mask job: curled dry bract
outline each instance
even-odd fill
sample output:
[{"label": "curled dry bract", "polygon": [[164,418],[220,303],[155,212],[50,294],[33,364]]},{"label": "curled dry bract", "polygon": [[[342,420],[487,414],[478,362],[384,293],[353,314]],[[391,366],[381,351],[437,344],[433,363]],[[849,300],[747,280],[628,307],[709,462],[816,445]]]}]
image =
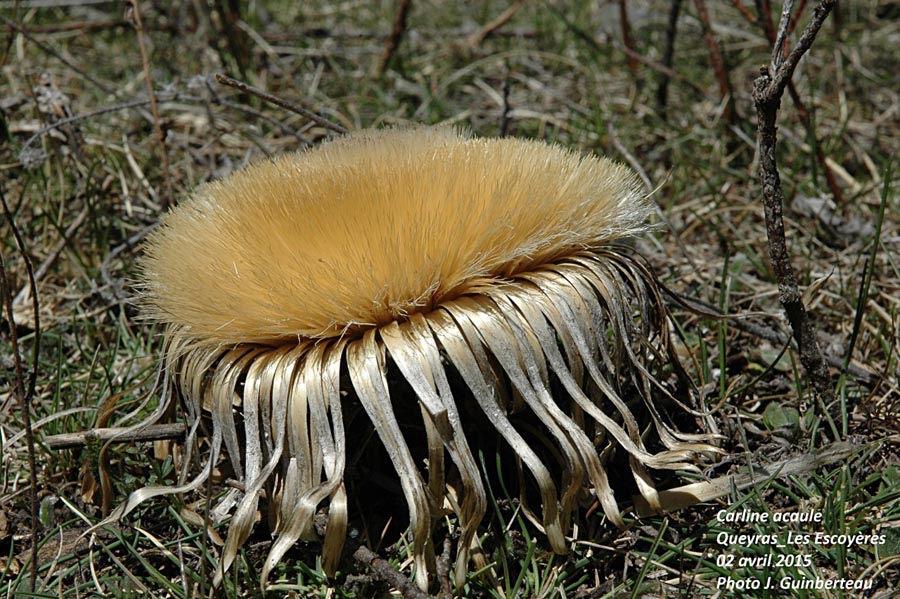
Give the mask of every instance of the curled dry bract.
[{"label": "curled dry bract", "polygon": [[[433,566],[432,522],[450,508],[460,519],[456,581],[462,583],[487,502],[483,481],[466,437],[460,404],[473,401],[514,451],[541,494],[540,512],[525,512],[545,532],[554,551],[565,552],[571,516],[587,489],[614,523],[622,523],[601,454],[612,444],[626,450],[637,486],[652,505],[658,502],[647,468],[690,469],[698,451],[710,450],[703,437],[676,432],[652,400],[668,391],[656,378],[668,363],[679,367],[669,339],[668,315],[653,278],[643,263],[612,242],[642,231],[649,209],[633,175],[624,166],[538,142],[469,138],[447,128],[361,132],[308,151],[259,163],[220,181],[202,186],[168,216],[147,245],[143,269],[142,301],[149,317],[167,325],[165,400],[180,395],[195,429],[203,412],[212,418],[211,461],[224,448],[245,488],[226,495],[218,509],[234,513],[218,573],[219,580],[251,532],[264,489],[276,538],[263,567],[263,580],[295,541],[315,538],[314,516],[327,506],[323,559],[326,572],[337,568],[347,528],[346,454],[342,390],[362,405],[396,470],[408,505],[416,581],[424,589]],[[566,476],[557,478],[511,420],[505,388],[514,389],[516,405],[535,414],[562,460]],[[396,419],[399,411],[420,410],[428,445],[427,469],[415,461]],[[665,450],[653,453],[645,446],[638,423],[621,394],[626,387],[640,394]],[[386,374],[388,357],[417,397],[399,397]],[[175,489],[148,488],[135,492],[116,514],[120,516],[148,497]],[[176,490],[197,489],[210,471],[208,467]],[[459,377],[468,389],[464,396],[451,392],[450,376]],[[550,392],[554,380],[569,397],[561,403]],[[458,472],[459,486],[444,482],[449,467]]]}]

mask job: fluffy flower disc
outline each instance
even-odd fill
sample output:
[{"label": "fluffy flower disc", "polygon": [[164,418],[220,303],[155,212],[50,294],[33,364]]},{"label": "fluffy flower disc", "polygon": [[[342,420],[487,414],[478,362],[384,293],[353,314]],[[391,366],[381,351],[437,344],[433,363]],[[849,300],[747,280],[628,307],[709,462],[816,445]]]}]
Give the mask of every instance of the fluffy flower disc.
[{"label": "fluffy flower disc", "polygon": [[[211,461],[224,447],[246,490],[225,496],[216,513],[234,512],[220,564],[220,578],[251,531],[264,490],[276,538],[263,568],[263,579],[297,539],[316,537],[316,512],[328,504],[322,563],[329,572],[338,566],[347,525],[346,449],[341,390],[363,407],[395,467],[409,508],[416,580],[425,589],[435,559],[430,537],[433,520],[451,509],[460,519],[456,581],[462,584],[486,505],[484,484],[466,437],[460,402],[475,404],[517,456],[542,501],[539,515],[523,504],[525,514],[546,534],[554,550],[565,551],[570,518],[587,491],[614,523],[622,522],[600,454],[616,446],[627,453],[637,486],[651,505],[659,504],[646,468],[688,468],[698,451],[710,450],[701,437],[676,433],[653,403],[653,395],[667,392],[656,375],[678,360],[668,339],[668,315],[647,267],[609,244],[642,229],[648,210],[631,172],[617,164],[535,141],[470,139],[448,128],[358,133],[308,151],[263,162],[198,190],[170,214],[148,244],[142,289],[149,316],[168,325],[166,364],[168,397],[181,397],[194,424],[204,412],[212,417]],[[558,463],[545,464],[508,416],[513,409],[529,411],[545,429],[539,434],[553,444]],[[395,413],[421,413],[428,446],[427,468],[414,459]],[[644,446],[641,427],[621,396],[625,389],[640,395],[665,450],[653,454]],[[195,479],[176,488],[140,489],[118,510],[119,517],[150,496],[199,488],[209,470],[206,466]],[[416,397],[399,395],[386,374],[389,363],[404,379]],[[452,376],[469,390],[454,398]],[[446,484],[445,469],[460,483]]]},{"label": "fluffy flower disc", "polygon": [[148,245],[145,266],[150,311],[157,319],[187,328],[199,339],[228,343],[337,336],[345,332],[384,325],[415,312],[426,313],[443,302],[548,262],[584,246],[595,246],[638,230],[648,214],[647,204],[640,199],[634,174],[619,164],[536,142],[513,139],[469,139],[450,129],[415,129],[365,132],[303,152],[261,162],[220,181],[202,186],[170,215]]}]

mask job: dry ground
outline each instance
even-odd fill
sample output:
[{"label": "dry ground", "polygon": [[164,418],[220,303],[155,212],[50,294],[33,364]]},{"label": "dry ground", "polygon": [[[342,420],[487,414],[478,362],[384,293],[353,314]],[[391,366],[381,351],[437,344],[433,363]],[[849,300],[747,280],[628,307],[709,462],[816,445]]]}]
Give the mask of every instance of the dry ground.
[{"label": "dry ground", "polygon": [[[632,519],[628,531],[618,531],[595,513],[584,516],[580,540],[568,556],[554,556],[499,487],[485,533],[494,572],[472,577],[461,593],[467,597],[773,596],[817,597],[888,596],[900,583],[900,380],[900,219],[894,159],[900,149],[899,4],[889,0],[841,2],[794,77],[797,99],[786,97],[779,117],[779,162],[786,195],[786,223],[792,259],[834,378],[837,403],[823,406],[812,394],[788,336],[769,262],[755,151],[755,117],[749,91],[772,46],[763,28],[746,17],[764,2],[681,2],[672,68],[664,66],[669,1],[627,1],[628,35],[624,35],[618,1],[525,2],[492,32],[482,29],[510,7],[506,2],[471,3],[412,0],[406,30],[388,64],[380,68],[394,22],[394,2],[253,2],[233,16],[230,2],[139,2],[143,33],[118,2],[1,0],[0,10],[0,185],[11,214],[0,226],[0,246],[15,325],[0,319],[0,596],[22,596],[29,587],[31,537],[28,448],[16,384],[31,385],[41,544],[36,596],[197,596],[218,556],[218,546],[202,532],[203,494],[146,502],[123,528],[102,532],[91,546],[78,535],[101,517],[100,446],[51,451],[41,439],[104,424],[110,397],[120,402],[116,421],[150,389],[161,337],[137,318],[131,285],[141,240],[158,220],[168,202],[255,159],[317,143],[334,133],[307,119],[216,83],[212,75],[222,71],[318,112],[349,129],[411,123],[454,123],[478,134],[534,137],[618,158],[639,169],[660,208],[659,227],[639,248],[671,290],[745,319],[715,321],[673,306],[697,364],[698,386],[705,390],[728,457],[706,472],[719,477],[749,461],[770,464],[846,439],[859,447],[848,459],[792,477],[766,481],[721,501],[659,517]],[[754,528],[758,532],[874,532],[887,537],[878,545],[804,545],[794,553],[810,556],[810,563],[771,568],[729,566],[722,557],[784,555],[768,546],[717,546],[717,509],[729,504],[759,511],[820,511],[826,522]],[[298,547],[272,579],[269,595],[372,597],[392,592],[369,569],[349,561],[331,590],[315,560],[316,548]],[[172,458],[155,460],[147,445],[116,446],[109,456],[115,502],[139,486],[175,479]],[[716,577],[731,574],[733,579],[754,580],[766,575],[811,580],[872,580],[868,594],[822,590],[731,592],[716,588]],[[223,591],[228,596],[260,595],[258,563],[271,540],[261,525]],[[358,520],[362,537],[408,575],[404,546]],[[700,8],[706,6],[724,69],[717,74]],[[38,313],[33,308],[25,255],[36,269]],[[17,335],[23,373],[17,374],[12,332]],[[148,103],[148,75],[160,104]],[[14,240],[12,222],[21,234],[24,255]],[[803,2],[802,26],[815,2]],[[665,101],[659,89],[669,73]]]}]

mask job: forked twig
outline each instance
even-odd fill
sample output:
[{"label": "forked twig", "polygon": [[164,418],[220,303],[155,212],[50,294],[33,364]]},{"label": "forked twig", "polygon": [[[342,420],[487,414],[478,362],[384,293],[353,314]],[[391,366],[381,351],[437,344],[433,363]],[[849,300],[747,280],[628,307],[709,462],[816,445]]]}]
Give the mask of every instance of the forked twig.
[{"label": "forked twig", "polygon": [[[779,30],[777,34],[772,20],[771,8],[768,2],[760,4],[758,8],[759,14],[756,19],[768,40],[773,46],[770,68],[772,74],[779,68],[787,54],[788,42],[787,36],[793,31],[806,5],[806,1],[802,0],[796,11],[791,15],[792,2],[786,2],[782,11],[782,21],[779,25]],[[821,145],[816,138],[809,109],[805,105],[792,80],[788,80],[787,89],[797,110],[801,123],[815,143],[812,144],[815,157],[820,164],[830,191],[838,204],[842,204],[842,194],[837,182],[834,171],[825,155]],[[788,18],[783,18],[786,13]]]},{"label": "forked twig", "polygon": [[783,62],[785,56],[784,51],[785,44],[791,20],[793,5],[793,0],[784,0],[777,33],[773,46],[772,56],[770,68],[772,73],[777,72]]},{"label": "forked twig", "polygon": [[[794,48],[773,73],[766,68],[761,69],[761,74],[754,84],[753,96],[758,118],[759,174],[762,188],[771,264],[779,285],[779,298],[791,326],[800,354],[800,360],[808,374],[816,392],[826,405],[830,405],[834,398],[834,391],[828,370],[817,342],[815,329],[806,310],[795,274],[791,264],[784,231],[783,214],[784,198],[775,157],[777,115],[783,94],[800,59],[811,46],[825,19],[835,4],[837,0],[822,0],[815,9],[810,20]],[[773,49],[773,55],[780,53],[780,48]]]},{"label": "forked twig", "polygon": [[486,38],[494,33],[509,21],[514,16],[521,6],[521,0],[514,0],[516,1],[494,19],[475,32],[469,35],[466,39],[466,45],[470,50],[475,48],[481,44]]}]

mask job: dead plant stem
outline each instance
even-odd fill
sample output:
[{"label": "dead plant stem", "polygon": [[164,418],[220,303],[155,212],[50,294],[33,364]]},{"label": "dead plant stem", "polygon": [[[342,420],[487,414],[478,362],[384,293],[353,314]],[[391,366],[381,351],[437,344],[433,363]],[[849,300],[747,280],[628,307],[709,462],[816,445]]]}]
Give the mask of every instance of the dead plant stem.
[{"label": "dead plant stem", "polygon": [[20,404],[25,432],[28,453],[30,484],[31,568],[29,582],[30,591],[35,593],[39,563],[39,509],[37,493],[37,475],[35,441],[31,421],[31,410],[32,400],[36,386],[38,357],[40,350],[40,321],[39,304],[33,267],[28,255],[22,238],[6,201],[5,195],[0,189],[0,199],[6,219],[10,227],[25,265],[31,289],[32,308],[34,312],[34,342],[32,356],[32,367],[27,389],[19,347],[17,329],[13,311],[12,287],[5,267],[5,263],[0,253],[0,289],[8,320],[15,368],[15,392]]},{"label": "dead plant stem", "polygon": [[627,54],[627,60],[628,66],[632,76],[636,81],[638,73],[638,62],[635,56],[637,53],[634,42],[628,17],[627,0],[618,0],[619,13],[623,44],[628,49],[633,51],[633,54]]},{"label": "dead plant stem", "polygon": [[163,176],[165,192],[160,201],[161,207],[164,211],[174,203],[174,193],[171,180],[170,165],[165,141],[165,137],[160,120],[156,95],[154,89],[146,45],[143,25],[137,0],[129,0],[130,16],[137,34],[144,73],[150,103],[150,107],[162,162]]},{"label": "dead plant stem", "polygon": [[245,83],[218,72],[215,76],[217,81],[222,84],[256,96],[265,101],[300,115],[325,128],[340,134],[347,134],[347,129],[308,109],[264,91],[258,89]]},{"label": "dead plant stem", "polygon": [[[675,42],[677,29],[677,24],[682,4],[682,0],[672,0],[667,22],[665,44],[662,57],[662,65],[671,71],[674,63]],[[668,98],[668,88],[671,77],[668,72],[661,72],[656,95],[657,104],[657,108],[661,116],[665,121]]]},{"label": "dead plant stem", "polygon": [[827,407],[834,401],[834,391],[828,369],[818,345],[815,328],[804,305],[798,282],[791,264],[785,236],[783,217],[784,198],[776,158],[776,132],[777,116],[783,94],[800,59],[811,46],[825,19],[837,0],[822,0],[815,9],[812,17],[794,48],[773,73],[767,67],[760,70],[761,74],[754,84],[753,96],[758,118],[759,173],[762,189],[771,264],[778,283],[780,300],[797,342],[800,358],[816,393]]},{"label": "dead plant stem", "polygon": [[393,25],[392,31],[385,44],[384,50],[372,75],[373,80],[380,79],[399,46],[407,27],[408,16],[411,5],[411,0],[398,0]]},{"label": "dead plant stem", "polygon": [[475,48],[481,44],[485,39],[496,32],[508,22],[514,16],[521,6],[521,0],[514,0],[516,1],[494,19],[475,32],[468,36],[466,40],[466,44],[470,50]]},{"label": "dead plant stem", "polygon": [[[826,156],[814,133],[810,113],[791,79],[788,83],[787,89],[797,110],[801,123],[813,140],[813,150],[816,159],[820,164],[830,191],[835,201],[839,205],[843,203],[843,195],[837,182],[834,170],[829,164],[829,160]],[[772,20],[770,3],[757,0],[757,16],[752,15],[748,9],[741,4],[740,0],[733,0],[735,5],[749,23],[756,24],[761,28],[769,43],[780,48],[782,57],[787,54],[789,40],[782,35],[782,44],[776,44],[777,35]],[[786,31],[788,36],[793,32],[807,4],[806,0],[801,0],[788,25]],[[776,62],[775,54],[773,49],[772,63]]]},{"label": "dead plant stem", "polygon": [[718,84],[721,97],[725,104],[723,115],[725,122],[731,124],[735,116],[735,110],[734,99],[728,74],[720,44],[714,33],[709,15],[704,0],[695,0],[695,5],[698,15],[703,27],[704,40],[707,46]]}]

